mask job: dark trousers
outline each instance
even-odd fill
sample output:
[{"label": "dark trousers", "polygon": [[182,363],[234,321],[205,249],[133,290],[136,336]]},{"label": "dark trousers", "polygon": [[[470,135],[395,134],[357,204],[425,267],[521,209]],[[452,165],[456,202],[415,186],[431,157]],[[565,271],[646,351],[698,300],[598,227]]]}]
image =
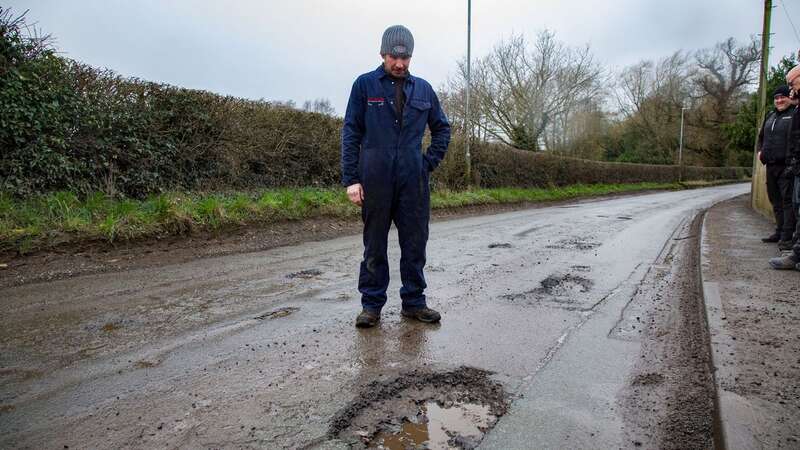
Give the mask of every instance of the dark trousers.
[{"label": "dark trousers", "polygon": [[[796,218],[800,218],[800,177],[794,177],[793,208],[796,215]],[[793,251],[796,258],[800,259],[800,220],[796,220],[796,226],[795,233],[796,241],[793,247]]]},{"label": "dark trousers", "polygon": [[794,182],[794,177],[790,175],[784,175],[785,169],[785,165],[767,165],[767,190],[769,199],[772,205],[776,223],[776,233],[780,234],[780,239],[786,241],[790,241],[795,230],[797,219],[796,209],[793,206]]},{"label": "dark trousers", "polygon": [[426,284],[423,271],[426,261],[426,247],[429,231],[430,205],[429,175],[426,167],[420,168],[419,163],[403,165],[408,162],[401,159],[397,161],[372,161],[373,167],[378,166],[382,169],[364,176],[365,200],[362,208],[364,256],[360,269],[359,284],[363,309],[379,312],[387,301],[386,291],[389,283],[389,267],[387,255],[387,243],[390,227],[393,222],[397,229],[401,253],[400,264],[402,308],[415,309],[427,306],[424,291]]}]

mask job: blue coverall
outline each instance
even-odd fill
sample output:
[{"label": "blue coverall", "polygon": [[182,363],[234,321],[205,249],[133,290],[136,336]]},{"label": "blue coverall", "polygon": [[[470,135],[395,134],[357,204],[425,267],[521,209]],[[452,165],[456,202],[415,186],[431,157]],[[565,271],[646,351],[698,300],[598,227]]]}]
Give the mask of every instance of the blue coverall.
[{"label": "blue coverall", "polygon": [[[430,84],[421,78],[407,75],[403,90],[406,101],[400,121],[395,111],[395,81],[385,71],[382,65],[374,71],[361,75],[354,82],[346,111],[342,133],[342,182],[345,187],[361,182],[364,192],[364,201],[362,207],[364,258],[361,264],[358,285],[364,309],[379,313],[386,302],[386,292],[389,282],[389,269],[387,257],[387,240],[391,222],[397,227],[401,251],[400,269],[402,284],[400,292],[403,307],[412,310],[426,306],[424,269],[430,212],[429,173],[437,167],[445,155],[450,139],[450,125]],[[421,147],[426,125],[431,129],[431,144],[423,155]]]}]

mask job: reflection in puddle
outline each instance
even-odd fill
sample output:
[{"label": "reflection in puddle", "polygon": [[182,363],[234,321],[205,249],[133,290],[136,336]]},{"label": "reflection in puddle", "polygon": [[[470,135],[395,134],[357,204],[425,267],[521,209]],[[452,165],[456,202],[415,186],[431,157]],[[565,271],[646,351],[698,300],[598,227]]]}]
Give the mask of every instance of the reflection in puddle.
[{"label": "reflection in puddle", "polygon": [[440,406],[435,402],[430,401],[421,406],[418,413],[415,417],[406,418],[400,430],[396,433],[381,432],[371,442],[370,448],[374,448],[394,450],[403,450],[410,448],[448,449],[457,447],[447,442],[452,440],[477,444],[483,436],[484,432],[494,424],[496,417],[490,413],[488,406],[462,403],[456,403],[451,407],[445,408]]}]

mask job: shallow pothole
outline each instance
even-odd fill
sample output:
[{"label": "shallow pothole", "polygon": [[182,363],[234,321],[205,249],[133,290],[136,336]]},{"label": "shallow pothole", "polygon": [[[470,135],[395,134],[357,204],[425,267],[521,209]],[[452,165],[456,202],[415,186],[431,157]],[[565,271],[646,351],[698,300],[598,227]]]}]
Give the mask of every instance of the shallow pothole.
[{"label": "shallow pothole", "polygon": [[540,282],[542,287],[536,290],[546,295],[559,296],[566,296],[574,294],[585,293],[589,291],[592,286],[592,281],[580,276],[569,274],[565,275],[551,275]]},{"label": "shallow pothole", "polygon": [[540,282],[540,287],[525,292],[508,294],[501,296],[503,299],[514,302],[521,302],[532,305],[544,302],[560,308],[575,309],[571,305],[575,303],[579,303],[582,295],[588,293],[595,283],[591,280],[578,275],[570,274],[562,275],[556,274],[552,274]]},{"label": "shallow pothole", "polygon": [[554,244],[545,247],[551,249],[556,249],[589,250],[599,247],[601,243],[586,240],[582,239],[565,239],[561,240]]},{"label": "shallow pothole", "polygon": [[503,414],[507,411],[508,398],[500,384],[490,379],[490,372],[473,368],[463,367],[449,372],[434,372],[416,371],[404,374],[387,381],[376,381],[365,386],[357,398],[335,416],[329,429],[329,437],[345,441],[351,448],[414,449],[468,449],[475,448]]},{"label": "shallow pothole", "polygon": [[313,278],[317,276],[322,275],[322,271],[318,269],[306,269],[308,270],[303,270],[296,272],[288,274],[286,277],[290,279],[308,279]]},{"label": "shallow pothole", "polygon": [[288,316],[301,309],[297,307],[285,307],[270,311],[265,313],[255,317],[253,318],[259,320],[275,319]]}]

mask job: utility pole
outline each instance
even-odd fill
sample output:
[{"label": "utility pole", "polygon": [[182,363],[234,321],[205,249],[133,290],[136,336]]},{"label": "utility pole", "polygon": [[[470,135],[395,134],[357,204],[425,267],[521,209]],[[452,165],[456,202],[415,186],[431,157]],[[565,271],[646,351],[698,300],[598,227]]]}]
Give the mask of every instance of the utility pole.
[{"label": "utility pole", "polygon": [[[767,73],[769,66],[769,51],[770,29],[772,5],[772,0],[765,0],[762,32],[761,53],[761,61],[759,77],[759,85],[756,130],[760,132],[766,113],[765,107],[767,95]],[[754,145],[753,174],[751,190],[751,203],[753,208],[769,216],[769,202],[766,195],[765,188],[765,183],[766,173],[765,168],[758,159],[757,144],[757,134]]]},{"label": "utility pole", "polygon": [[682,180],[682,155],[683,149],[684,127],[684,113],[688,108],[682,106],[681,113],[680,135],[679,140],[679,153],[678,157],[679,175],[679,182],[683,181]]},{"label": "utility pole", "polygon": [[467,133],[466,140],[465,164],[466,170],[466,177],[467,181],[471,186],[471,164],[470,143],[472,135],[472,129],[470,121],[470,96],[471,74],[471,0],[467,0],[468,6],[467,37],[467,63],[466,86],[465,124]]},{"label": "utility pole", "polygon": [[772,4],[772,0],[765,0],[765,6],[763,22],[761,57],[761,62],[759,82],[759,97],[757,130],[761,127],[765,118],[766,110],[765,106],[767,95],[767,75],[769,67],[769,51],[770,31]]}]

